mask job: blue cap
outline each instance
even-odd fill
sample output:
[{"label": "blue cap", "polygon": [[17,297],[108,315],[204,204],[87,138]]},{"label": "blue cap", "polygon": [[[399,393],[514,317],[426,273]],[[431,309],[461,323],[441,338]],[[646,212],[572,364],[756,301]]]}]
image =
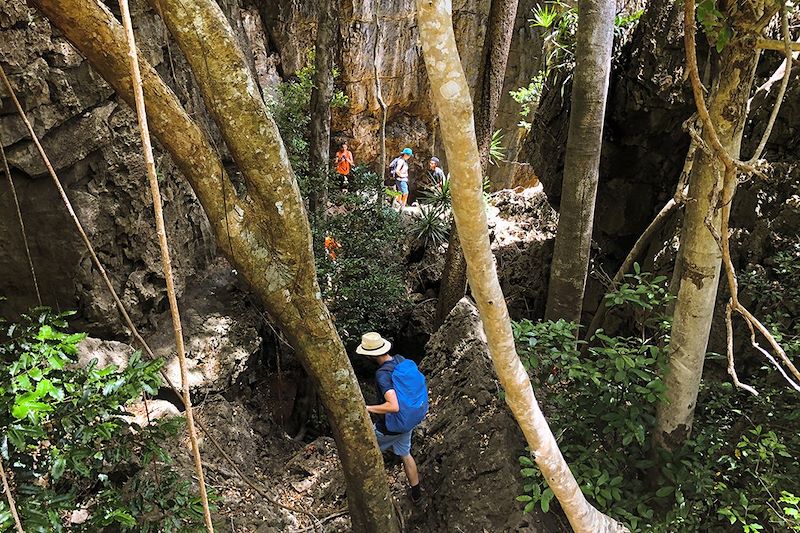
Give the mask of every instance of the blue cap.
[{"label": "blue cap", "polygon": [[413,156],[413,151],[409,148],[404,148],[401,153],[402,155],[406,155]]}]

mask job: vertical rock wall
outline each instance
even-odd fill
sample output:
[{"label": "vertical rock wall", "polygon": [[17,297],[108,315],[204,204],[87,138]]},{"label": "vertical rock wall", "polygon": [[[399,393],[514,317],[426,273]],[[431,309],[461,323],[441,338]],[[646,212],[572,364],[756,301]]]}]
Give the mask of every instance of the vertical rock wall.
[{"label": "vertical rock wall", "polygon": [[[418,41],[415,0],[354,0],[341,2],[339,35],[340,73],[337,83],[349,97],[349,108],[334,110],[333,141],[349,139],[357,162],[376,163],[379,150],[380,107],[376,95],[375,72],[375,47],[377,39],[377,61],[382,97],[388,108],[387,135],[387,152],[390,157],[408,145],[424,158],[434,152],[443,157],[443,151],[436,139],[436,119],[430,104],[429,87]],[[307,51],[313,47],[315,28],[313,3],[288,0],[269,0],[257,3],[273,50],[280,57],[280,71],[284,77],[290,76],[305,64]],[[498,127],[513,128],[518,120],[518,107],[507,92],[527,83],[539,68],[541,39],[528,23],[535,0],[521,0],[506,81],[505,95],[498,118]],[[490,0],[461,0],[453,2],[455,32],[468,82],[475,87],[480,68],[483,43],[488,21]],[[380,28],[376,24],[376,9]]]},{"label": "vertical rock wall", "polygon": [[[0,58],[76,210],[118,290],[139,323],[144,323],[166,307],[159,252],[136,121],[132,111],[40,14],[20,0],[8,0],[0,10]],[[45,305],[63,310],[78,309],[88,328],[98,332],[119,332],[118,315],[76,232],[36,150],[8,95],[1,90],[0,140],[5,149],[16,186]],[[162,181],[164,207],[178,290],[183,291],[186,279],[197,273],[216,252],[206,219],[194,195],[168,157],[158,149],[157,165]],[[36,303],[21,236],[8,185],[4,175],[0,189],[0,294],[8,299],[0,303],[0,314],[14,314]],[[200,104],[189,83],[189,75],[177,56],[170,61],[165,52],[165,31],[159,20],[140,2],[133,2],[134,24],[142,50],[186,100],[189,111],[198,111]]]}]

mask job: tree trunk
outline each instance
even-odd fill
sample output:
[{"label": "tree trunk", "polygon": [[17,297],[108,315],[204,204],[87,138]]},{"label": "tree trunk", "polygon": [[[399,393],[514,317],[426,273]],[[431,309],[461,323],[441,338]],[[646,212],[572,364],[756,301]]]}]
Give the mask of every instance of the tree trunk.
[{"label": "tree trunk", "polygon": [[313,184],[310,202],[315,216],[324,215],[327,197],[329,169],[331,162],[330,157],[331,105],[334,89],[333,75],[337,21],[334,15],[335,3],[331,0],[320,0],[317,9],[317,31],[315,47],[315,69],[311,99],[311,127],[310,164],[313,180]]},{"label": "tree trunk", "polygon": [[373,66],[375,81],[376,99],[379,105],[381,112],[380,132],[378,169],[377,174],[383,179],[387,171],[386,142],[386,127],[388,110],[382,94],[382,87],[380,67],[381,63],[379,60],[382,56],[378,51],[382,41],[382,26],[380,20],[380,12],[381,0],[376,0],[374,5],[375,41],[373,51]]},{"label": "tree trunk", "polygon": [[574,77],[560,210],[560,215],[551,269],[545,318],[552,320],[560,319],[580,323],[582,306],[589,262],[606,100],[608,89],[616,5],[615,0],[580,0]]},{"label": "tree trunk", "polygon": [[[707,222],[720,234],[722,209],[719,200],[723,182],[724,169],[723,162],[699,149],[690,176],[688,200],[681,234],[677,282],[677,291],[669,351],[669,360],[665,378],[667,402],[659,404],[655,440],[662,447],[675,450],[690,435],[716,299],[721,262],[721,248]],[[777,10],[779,4],[760,0],[750,0],[725,19],[733,28],[736,37],[724,47],[720,58],[718,74],[712,88],[708,110],[722,145],[732,157],[738,158],[747,112],[747,102],[752,84],[757,58],[755,42],[764,25]],[[706,132],[702,137],[708,142]],[[695,28],[684,29],[694,32]]]},{"label": "tree trunk", "polygon": [[479,84],[476,90],[476,100],[478,104],[475,114],[475,126],[479,152],[484,173],[489,165],[489,150],[504,83],[509,52],[513,35],[518,5],[518,0],[491,0],[487,32],[484,42]]},{"label": "tree trunk", "polygon": [[459,57],[452,25],[452,3],[447,0],[417,0],[418,22],[423,53],[431,85],[434,104],[440,119],[442,135],[453,179],[453,211],[467,264],[468,276],[483,323],[489,349],[498,377],[506,393],[506,400],[523,432],[537,463],[574,529],[579,532],[625,531],[624,527],[600,512],[588,503],[565,461],[535,398],[529,378],[516,352],[510,319],[498,279],[493,256],[490,248],[487,221],[482,192],[482,174],[474,126],[470,93]]},{"label": "tree trunk", "polygon": [[[216,4],[207,0],[160,1],[168,24],[191,64],[206,103],[220,127],[231,152],[246,181],[248,192],[241,200],[234,195],[234,188],[206,136],[187,115],[175,96],[143,57],[139,57],[149,121],[154,134],[168,151],[192,187],[206,212],[222,251],[250,285],[278,323],[317,386],[330,419],[346,479],[353,529],[357,531],[398,531],[383,463],[356,378],[328,311],[321,299],[315,273],[309,227],[294,175],[276,127],[262,101],[228,23]],[[133,103],[123,29],[108,10],[95,0],[32,0],[129,104]]]},{"label": "tree trunk", "polygon": [[438,297],[434,325],[438,329],[458,302],[465,296],[467,289],[467,267],[457,230],[453,221],[450,228],[448,247],[445,253],[445,261],[443,266],[441,282]]},{"label": "tree trunk", "polygon": [[[481,66],[481,77],[476,88],[476,100],[479,104],[475,117],[475,127],[482,170],[486,171],[489,164],[489,149],[504,82],[508,57],[512,39],[518,4],[518,0],[492,0],[489,14],[489,25],[484,42]],[[437,305],[435,320],[436,327],[440,326],[450,312],[466,293],[467,287],[467,269],[454,221],[450,229],[450,234]]]}]

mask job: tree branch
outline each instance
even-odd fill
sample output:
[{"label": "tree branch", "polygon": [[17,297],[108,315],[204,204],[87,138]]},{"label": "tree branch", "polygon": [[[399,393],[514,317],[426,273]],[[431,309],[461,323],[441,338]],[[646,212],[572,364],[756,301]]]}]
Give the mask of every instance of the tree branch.
[{"label": "tree branch", "polygon": [[[774,39],[760,38],[756,43],[756,48],[760,49],[778,51],[785,51],[785,40],[778,40]],[[800,51],[800,42],[793,42],[789,40],[789,45],[791,50],[796,52]]]},{"label": "tree branch", "polygon": [[0,457],[0,476],[2,476],[2,483],[14,522],[18,533],[24,533],[19,516],[17,512],[15,501],[10,488],[2,461]]},{"label": "tree branch", "polygon": [[753,155],[746,163],[753,164],[761,157],[772,131],[774,125],[790,80],[793,58],[791,43],[789,32],[788,11],[784,3],[781,7],[781,31],[782,31],[785,59],[785,66],[784,73],[776,100],[760,142]]}]

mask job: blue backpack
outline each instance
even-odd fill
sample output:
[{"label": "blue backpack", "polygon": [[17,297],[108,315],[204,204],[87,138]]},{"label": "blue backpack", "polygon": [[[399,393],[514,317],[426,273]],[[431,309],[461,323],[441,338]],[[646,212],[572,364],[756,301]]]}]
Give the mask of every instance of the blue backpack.
[{"label": "blue backpack", "polygon": [[423,420],[427,413],[429,407],[427,386],[425,378],[413,361],[409,359],[404,359],[395,368],[392,373],[392,381],[399,405],[399,412],[385,414],[385,420],[386,428],[390,431],[396,433],[404,433],[410,431]]}]

